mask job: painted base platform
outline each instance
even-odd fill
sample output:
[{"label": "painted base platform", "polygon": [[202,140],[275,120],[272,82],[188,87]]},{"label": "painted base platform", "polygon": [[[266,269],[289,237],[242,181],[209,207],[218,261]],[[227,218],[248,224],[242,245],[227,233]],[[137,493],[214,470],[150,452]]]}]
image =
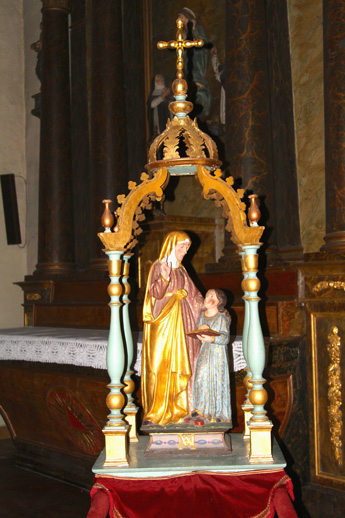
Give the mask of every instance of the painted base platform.
[{"label": "painted base platform", "polygon": [[184,422],[176,424],[171,423],[166,426],[155,425],[153,424],[141,426],[141,431],[145,434],[149,433],[150,439],[146,451],[146,455],[162,456],[175,455],[192,455],[196,456],[201,455],[229,455],[231,452],[231,437],[226,433],[232,426],[232,422],[206,422],[198,416],[196,419],[191,418],[188,422]]},{"label": "painted base platform", "polygon": [[203,455],[229,455],[231,452],[231,438],[223,432],[193,432],[191,433],[186,433],[170,434],[166,433],[150,434],[150,438],[148,446],[145,452],[146,455],[162,456],[179,455],[179,456],[190,455],[196,456]]},{"label": "painted base platform", "polygon": [[204,471],[219,473],[226,472],[248,472],[262,470],[280,470],[285,468],[286,463],[281,451],[275,440],[273,443],[273,462],[260,463],[250,464],[248,459],[249,451],[249,442],[243,440],[242,434],[230,434],[232,443],[232,453],[225,456],[210,456],[204,455],[199,457],[187,456],[171,456],[163,458],[148,457],[145,453],[149,441],[149,437],[141,436],[138,443],[131,443],[129,451],[130,459],[129,466],[125,467],[103,468],[105,457],[105,450],[102,451],[94,465],[92,470],[94,474],[122,477],[132,477],[136,478],[147,477],[157,477]]}]

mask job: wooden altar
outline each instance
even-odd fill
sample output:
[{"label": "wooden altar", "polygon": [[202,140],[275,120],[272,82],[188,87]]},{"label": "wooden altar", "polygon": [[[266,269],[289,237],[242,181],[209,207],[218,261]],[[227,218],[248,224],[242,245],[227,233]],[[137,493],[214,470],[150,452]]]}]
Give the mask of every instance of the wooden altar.
[{"label": "wooden altar", "polygon": [[[105,445],[101,430],[106,421],[107,411],[105,401],[109,379],[106,369],[105,357],[108,331],[72,328],[59,328],[29,327],[16,330],[0,330],[0,410],[6,422],[16,448],[16,460],[19,464],[85,487],[90,487],[93,477],[91,468],[97,456]],[[281,374],[279,368],[280,360],[291,358],[291,342],[289,354],[285,342],[281,351],[276,347],[277,354],[270,354],[266,373],[271,389],[269,403],[270,417],[278,424],[280,437],[290,436],[291,412],[296,405],[293,398],[293,378],[297,364],[292,362],[288,373]],[[243,433],[244,427],[241,405],[245,396],[243,382],[244,370],[232,373],[231,383],[232,387],[234,412],[234,435]],[[298,351],[298,340],[294,345],[294,352]],[[20,401],[26,401],[25,410]],[[40,354],[40,348],[44,348],[44,353]]]}]

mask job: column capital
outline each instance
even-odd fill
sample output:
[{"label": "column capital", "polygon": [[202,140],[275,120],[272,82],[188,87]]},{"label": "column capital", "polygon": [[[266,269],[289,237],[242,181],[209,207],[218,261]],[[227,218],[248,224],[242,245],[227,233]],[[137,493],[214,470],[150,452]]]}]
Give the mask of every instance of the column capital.
[{"label": "column capital", "polygon": [[42,11],[49,10],[60,10],[68,14],[70,10],[70,0],[41,0],[42,2]]}]

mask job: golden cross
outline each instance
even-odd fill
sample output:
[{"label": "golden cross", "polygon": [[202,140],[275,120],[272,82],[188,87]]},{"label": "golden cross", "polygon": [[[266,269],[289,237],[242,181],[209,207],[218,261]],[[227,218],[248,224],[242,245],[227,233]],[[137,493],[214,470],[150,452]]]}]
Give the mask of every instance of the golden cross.
[{"label": "golden cross", "polygon": [[201,39],[195,39],[194,41],[188,40],[184,40],[183,27],[183,22],[181,18],[178,18],[176,22],[177,28],[176,36],[176,40],[171,40],[168,42],[163,41],[159,41],[157,44],[158,49],[162,50],[167,48],[172,49],[176,49],[177,59],[177,63],[176,65],[177,69],[176,76],[179,80],[183,78],[183,57],[184,49],[187,48],[197,47],[199,48],[204,45],[204,41]]}]

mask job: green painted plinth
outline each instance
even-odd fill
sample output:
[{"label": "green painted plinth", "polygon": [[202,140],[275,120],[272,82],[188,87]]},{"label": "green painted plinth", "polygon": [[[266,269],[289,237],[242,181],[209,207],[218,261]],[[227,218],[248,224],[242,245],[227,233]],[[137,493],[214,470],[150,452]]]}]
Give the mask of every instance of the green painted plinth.
[{"label": "green painted plinth", "polygon": [[130,458],[129,467],[103,468],[105,457],[105,450],[102,451],[94,465],[92,470],[95,474],[122,477],[154,477],[167,476],[200,471],[227,472],[247,472],[261,470],[278,470],[286,468],[286,462],[278,445],[274,439],[273,444],[273,462],[249,463],[248,457],[249,453],[249,442],[243,440],[242,434],[231,434],[232,449],[232,453],[226,456],[210,456],[204,455],[200,457],[195,456],[159,458],[154,458],[146,456],[144,452],[147,447],[149,439],[147,436],[141,436],[138,443],[131,443],[129,452]]}]

